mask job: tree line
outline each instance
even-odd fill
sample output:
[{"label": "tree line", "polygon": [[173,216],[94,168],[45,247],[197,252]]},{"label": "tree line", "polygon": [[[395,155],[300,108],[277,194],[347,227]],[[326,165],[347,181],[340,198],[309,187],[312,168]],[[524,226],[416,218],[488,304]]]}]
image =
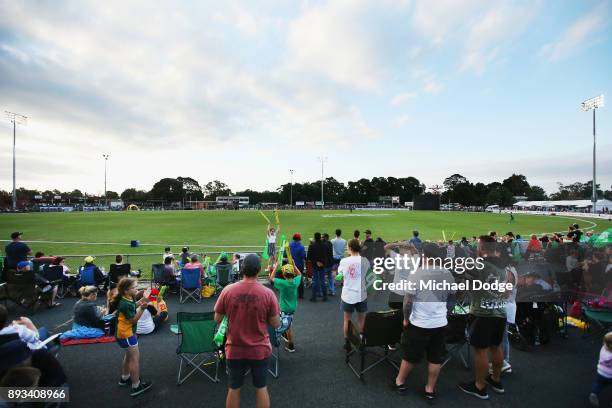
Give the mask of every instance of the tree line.
[{"label": "tree line", "polygon": [[[293,204],[297,201],[313,202],[321,199],[321,181],[282,184],[275,190],[258,191],[249,189],[241,191],[233,191],[222,181],[214,180],[202,185],[192,177],[178,177],[176,178],[164,178],[155,183],[150,191],[134,188],[129,188],[120,193],[107,190],[106,199],[121,199],[127,203],[200,201],[205,200],[213,201],[219,196],[247,196],[252,204],[267,202],[288,204],[293,196]],[[514,174],[500,182],[494,182],[486,184],[479,182],[473,183],[460,174],[453,174],[444,180],[440,199],[441,203],[458,203],[465,206],[483,206],[495,204],[503,206],[510,206],[516,201],[516,197],[524,197],[528,200],[543,200],[590,199],[592,194],[592,180],[585,183],[559,184],[558,191],[548,196],[543,188],[529,183],[524,175]],[[415,196],[429,193],[425,185],[415,178],[377,177],[343,183],[329,176],[324,182],[324,198],[326,203],[363,203],[378,202],[381,197],[400,196],[400,202],[413,201]],[[56,189],[43,191],[21,188],[17,190],[18,200],[25,206],[38,202],[79,204],[101,200],[106,197],[88,194],[77,189],[67,192],[62,192]],[[9,208],[11,201],[11,193],[0,190],[0,207]],[[597,184],[598,197],[612,199],[612,190],[602,191]]]}]

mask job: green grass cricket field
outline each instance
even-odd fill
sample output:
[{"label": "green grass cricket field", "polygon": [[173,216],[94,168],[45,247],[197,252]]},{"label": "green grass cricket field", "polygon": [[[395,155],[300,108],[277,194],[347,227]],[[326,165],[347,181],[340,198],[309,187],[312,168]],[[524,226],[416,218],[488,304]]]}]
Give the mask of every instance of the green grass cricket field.
[{"label": "green grass cricket field", "polygon": [[[47,255],[106,255],[96,262],[101,266],[108,266],[114,259],[113,254],[155,254],[148,257],[132,257],[129,261],[148,274],[151,264],[160,262],[164,247],[169,244],[176,255],[184,244],[197,253],[217,253],[221,250],[234,251],[261,251],[264,245],[267,223],[257,210],[241,210],[237,211],[138,211],[71,213],[29,213],[0,215],[0,238],[8,240],[12,231],[23,231],[23,238],[35,252],[42,251]],[[579,214],[570,214],[550,216],[515,214],[515,223],[509,223],[509,214],[424,211],[383,210],[370,211],[360,210],[351,213],[347,210],[299,210],[279,211],[281,234],[289,239],[294,232],[301,232],[305,246],[316,231],[329,233],[333,237],[336,228],[342,229],[344,238],[351,238],[355,229],[372,229],[374,238],[380,237],[388,242],[410,238],[413,230],[419,230],[423,239],[430,240],[453,239],[459,241],[463,235],[469,237],[495,231],[500,235],[510,231],[525,237],[532,233],[549,233],[567,230],[569,224],[578,223],[583,230],[601,231],[608,228],[609,220],[581,218]],[[66,259],[71,268],[76,268],[82,260],[79,256]],[[130,240],[140,240],[141,247],[130,247]],[[263,211],[270,220],[274,220],[273,211]]]}]

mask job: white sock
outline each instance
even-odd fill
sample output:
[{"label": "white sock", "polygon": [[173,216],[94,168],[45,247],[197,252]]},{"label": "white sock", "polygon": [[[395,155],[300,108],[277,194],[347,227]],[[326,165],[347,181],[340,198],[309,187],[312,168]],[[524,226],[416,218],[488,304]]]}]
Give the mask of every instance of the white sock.
[{"label": "white sock", "polygon": [[132,388],[135,389],[139,387],[140,383],[140,381],[137,382],[139,383],[134,383],[132,384]]},{"label": "white sock", "polygon": [[130,377],[129,373],[128,375],[123,375],[122,373],[121,378],[123,381],[127,381]]}]

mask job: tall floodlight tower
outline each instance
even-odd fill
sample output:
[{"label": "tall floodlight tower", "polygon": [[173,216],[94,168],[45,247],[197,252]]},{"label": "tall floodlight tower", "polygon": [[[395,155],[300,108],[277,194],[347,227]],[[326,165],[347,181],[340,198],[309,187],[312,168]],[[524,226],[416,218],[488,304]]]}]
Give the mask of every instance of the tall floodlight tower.
[{"label": "tall floodlight tower", "polygon": [[27,117],[23,115],[13,112],[5,111],[6,115],[9,120],[13,125],[13,180],[12,203],[12,208],[14,212],[17,208],[16,185],[16,129],[16,124],[25,125],[27,121]]},{"label": "tall floodlight tower", "polygon": [[587,111],[592,110],[593,112],[593,167],[592,190],[592,212],[596,213],[597,194],[596,181],[596,109],[604,106],[604,94],[591,98],[585,101],[581,105],[583,111]]}]

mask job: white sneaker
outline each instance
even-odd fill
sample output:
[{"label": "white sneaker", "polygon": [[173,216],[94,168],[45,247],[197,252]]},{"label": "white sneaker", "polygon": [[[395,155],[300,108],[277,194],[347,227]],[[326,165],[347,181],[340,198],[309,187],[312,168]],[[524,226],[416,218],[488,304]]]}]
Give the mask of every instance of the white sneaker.
[{"label": "white sneaker", "polygon": [[[512,367],[509,362],[508,362],[505,360],[504,359],[501,371],[501,373],[512,373]],[[489,374],[493,374],[492,363],[489,363]]]}]

